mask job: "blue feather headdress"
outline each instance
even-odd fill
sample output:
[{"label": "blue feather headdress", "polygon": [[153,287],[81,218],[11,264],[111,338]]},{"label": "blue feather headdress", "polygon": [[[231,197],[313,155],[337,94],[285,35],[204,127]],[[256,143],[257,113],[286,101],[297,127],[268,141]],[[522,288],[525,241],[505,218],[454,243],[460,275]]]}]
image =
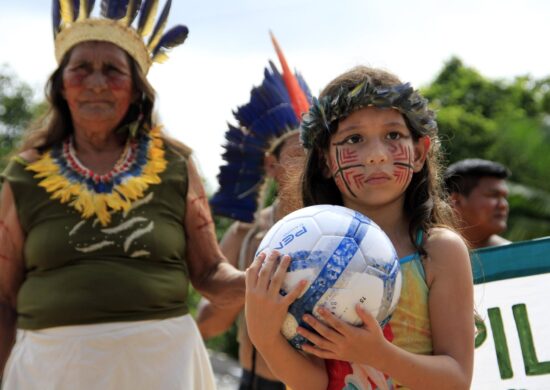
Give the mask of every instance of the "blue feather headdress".
[{"label": "blue feather headdress", "polygon": [[[91,18],[95,0],[53,0],[52,7],[52,18],[55,43],[55,52],[57,61],[61,62],[66,53],[73,47],[79,43],[93,40],[110,42],[120,47],[130,54],[137,62],[144,74],[147,74],[149,68],[153,62],[164,62],[167,57],[167,51],[172,48],[183,43],[188,36],[188,27],[181,25],[176,26],[165,32],[166,24],[171,5],[171,0],[167,0],[155,24],[155,21],[160,0],[102,0],[100,6],[100,18]],[[132,23],[136,20],[137,25],[133,28]],[[143,41],[148,36],[147,42]]]},{"label": "blue feather headdress", "polygon": [[226,163],[221,167],[218,176],[219,188],[210,201],[213,213],[246,222],[252,222],[258,206],[260,190],[265,179],[264,156],[277,144],[288,135],[296,132],[300,124],[302,114],[308,110],[312,98],[309,88],[300,74],[292,74],[276,41],[272,35],[273,42],[283,68],[282,75],[270,60],[269,67],[264,70],[264,79],[261,85],[252,89],[249,102],[232,113],[240,126],[230,125],[225,135],[226,140],[223,158]]}]

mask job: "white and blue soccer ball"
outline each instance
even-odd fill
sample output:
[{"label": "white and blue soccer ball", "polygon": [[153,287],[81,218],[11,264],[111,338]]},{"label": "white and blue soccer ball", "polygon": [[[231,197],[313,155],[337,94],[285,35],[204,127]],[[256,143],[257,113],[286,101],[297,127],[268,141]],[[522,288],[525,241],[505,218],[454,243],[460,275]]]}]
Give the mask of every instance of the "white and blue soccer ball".
[{"label": "white and blue soccer ball", "polygon": [[316,308],[320,306],[326,307],[339,318],[353,325],[361,325],[361,321],[354,307],[359,303],[382,324],[387,320],[395,308],[400,295],[402,280],[398,258],[395,249],[386,234],[372,221],[360,213],[344,207],[332,205],[316,205],[297,210],[277,222],[267,233],[260,244],[257,253],[276,250],[280,253],[290,255],[292,260],[283,284],[281,294],[285,294],[292,290],[298,282],[305,279],[308,283],[303,293],[290,307],[282,328],[282,333],[294,347],[299,348],[307,340],[296,333],[298,325],[311,329],[302,319],[304,314],[308,313],[318,317]]}]

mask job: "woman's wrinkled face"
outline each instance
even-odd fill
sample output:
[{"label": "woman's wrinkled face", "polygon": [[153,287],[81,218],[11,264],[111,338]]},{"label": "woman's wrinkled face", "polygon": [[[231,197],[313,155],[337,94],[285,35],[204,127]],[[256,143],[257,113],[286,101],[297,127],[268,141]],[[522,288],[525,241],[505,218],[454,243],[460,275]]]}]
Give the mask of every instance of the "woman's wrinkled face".
[{"label": "woman's wrinkled face", "polygon": [[68,104],[75,129],[92,126],[111,130],[116,128],[126,114],[135,94],[133,86],[131,66],[127,54],[122,49],[115,45],[107,42],[91,41],[78,44],[71,50],[69,60],[62,73],[63,81],[63,95]]},{"label": "woman's wrinkled face", "polygon": [[415,142],[402,114],[395,109],[387,108],[367,107],[356,111],[340,122],[336,132],[332,135],[326,158],[329,172],[341,193],[345,206],[358,210],[384,205],[402,199],[414,173],[420,171],[424,163],[429,145],[429,139]]}]

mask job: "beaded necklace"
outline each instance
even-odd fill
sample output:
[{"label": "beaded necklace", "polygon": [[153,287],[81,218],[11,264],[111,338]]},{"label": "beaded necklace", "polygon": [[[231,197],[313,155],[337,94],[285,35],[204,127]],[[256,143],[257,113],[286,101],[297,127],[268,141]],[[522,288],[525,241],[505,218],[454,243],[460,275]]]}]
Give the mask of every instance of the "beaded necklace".
[{"label": "beaded necklace", "polygon": [[163,144],[160,134],[160,127],[156,127],[146,134],[141,135],[137,140],[132,139],[127,142],[121,155],[110,172],[100,175],[85,166],[77,157],[74,148],[72,138],[69,138],[60,145],[53,148],[43,154],[40,159],[28,165],[26,169],[36,173],[34,177],[42,180],[37,184],[51,194],[50,198],[65,203],[77,210],[83,218],[97,217],[100,223],[104,226],[110,222],[112,212],[121,211],[127,211],[135,200],[142,198],[151,184],[157,184],[161,182],[159,175],[166,167]]},{"label": "beaded necklace", "polygon": [[124,148],[119,158],[109,173],[100,175],[85,166],[78,158],[74,146],[74,138],[70,136],[63,144],[63,155],[67,162],[69,167],[74,171],[78,173],[87,179],[92,179],[95,183],[111,181],[115,175],[127,169],[132,164],[135,159],[135,152],[137,145],[137,141],[129,139],[126,143]]}]

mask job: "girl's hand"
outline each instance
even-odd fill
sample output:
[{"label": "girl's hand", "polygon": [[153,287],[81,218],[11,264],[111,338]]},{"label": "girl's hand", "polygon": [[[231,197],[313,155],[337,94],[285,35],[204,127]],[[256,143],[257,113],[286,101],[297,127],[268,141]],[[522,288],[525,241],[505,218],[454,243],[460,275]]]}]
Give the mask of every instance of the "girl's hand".
[{"label": "girl's hand", "polygon": [[277,261],[280,256],[278,252],[274,251],[267,257],[265,253],[259,254],[246,272],[245,315],[249,337],[254,345],[259,348],[272,342],[281,335],[280,331],[290,305],[300,294],[306,284],[305,281],[300,282],[297,287],[283,297],[279,292],[286,274],[286,271],[291,259],[288,255],[283,256],[280,262]]},{"label": "girl's hand", "polygon": [[318,335],[301,327],[297,331],[315,345],[312,346],[305,343],[302,347],[304,351],[324,359],[331,359],[375,366],[374,361],[379,363],[383,354],[383,350],[387,342],[379,325],[375,318],[358,304],[356,310],[363,323],[360,327],[353,326],[337,318],[325,308],[319,308],[318,312],[325,323],[324,324],[311,315],[305,315],[303,320],[319,333]]}]

